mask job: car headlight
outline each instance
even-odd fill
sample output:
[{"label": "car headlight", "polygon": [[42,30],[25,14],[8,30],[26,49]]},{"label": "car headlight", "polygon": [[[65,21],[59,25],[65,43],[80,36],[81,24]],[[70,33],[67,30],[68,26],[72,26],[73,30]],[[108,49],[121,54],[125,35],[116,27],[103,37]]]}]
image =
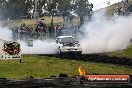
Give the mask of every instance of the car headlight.
[{"label": "car headlight", "polygon": [[77,47],[80,47],[80,44],[77,44]]}]

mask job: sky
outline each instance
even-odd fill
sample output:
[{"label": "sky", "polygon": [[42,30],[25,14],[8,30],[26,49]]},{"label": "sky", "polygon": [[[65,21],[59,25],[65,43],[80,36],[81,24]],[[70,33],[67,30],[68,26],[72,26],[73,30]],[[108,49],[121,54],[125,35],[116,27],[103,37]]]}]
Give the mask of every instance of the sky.
[{"label": "sky", "polygon": [[108,2],[110,2],[110,6],[111,5],[118,2],[123,1],[121,0],[87,0],[90,2],[88,3],[93,3],[94,7],[93,10],[97,10],[101,8],[103,8],[109,6],[107,3]]}]

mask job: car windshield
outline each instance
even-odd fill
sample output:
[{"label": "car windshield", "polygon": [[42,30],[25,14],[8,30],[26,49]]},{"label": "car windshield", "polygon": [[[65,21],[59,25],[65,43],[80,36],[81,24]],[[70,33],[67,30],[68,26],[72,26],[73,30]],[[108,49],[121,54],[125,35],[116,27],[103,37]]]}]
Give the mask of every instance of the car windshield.
[{"label": "car windshield", "polygon": [[61,38],[60,37],[59,42],[63,43],[64,42],[75,42],[75,39],[71,37],[64,37],[66,38]]}]

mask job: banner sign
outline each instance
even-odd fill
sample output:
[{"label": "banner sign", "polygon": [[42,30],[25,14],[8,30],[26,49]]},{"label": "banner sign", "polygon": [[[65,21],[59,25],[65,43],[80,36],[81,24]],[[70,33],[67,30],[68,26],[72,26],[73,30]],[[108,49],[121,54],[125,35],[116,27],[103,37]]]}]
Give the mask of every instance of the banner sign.
[{"label": "banner sign", "polygon": [[18,42],[6,41],[0,41],[0,59],[21,59],[21,55],[20,50],[21,52],[20,44]]}]

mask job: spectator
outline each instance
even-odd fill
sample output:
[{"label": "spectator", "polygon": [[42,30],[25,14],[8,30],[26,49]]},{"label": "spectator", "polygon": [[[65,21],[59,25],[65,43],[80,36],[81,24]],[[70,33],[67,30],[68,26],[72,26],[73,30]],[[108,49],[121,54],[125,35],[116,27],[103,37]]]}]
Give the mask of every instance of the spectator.
[{"label": "spectator", "polygon": [[31,37],[33,37],[33,28],[30,28],[28,32],[28,36]]},{"label": "spectator", "polygon": [[61,24],[57,25],[56,30],[56,35],[59,36],[60,36],[61,29],[60,25]]},{"label": "spectator", "polygon": [[52,31],[51,26],[49,26],[48,29],[49,36],[51,39]]},{"label": "spectator", "polygon": [[47,33],[47,27],[45,23],[44,22],[43,28],[43,32],[46,33]]},{"label": "spectator", "polygon": [[53,25],[54,23],[53,24],[53,19],[52,17],[51,23],[51,27],[55,26]]}]

